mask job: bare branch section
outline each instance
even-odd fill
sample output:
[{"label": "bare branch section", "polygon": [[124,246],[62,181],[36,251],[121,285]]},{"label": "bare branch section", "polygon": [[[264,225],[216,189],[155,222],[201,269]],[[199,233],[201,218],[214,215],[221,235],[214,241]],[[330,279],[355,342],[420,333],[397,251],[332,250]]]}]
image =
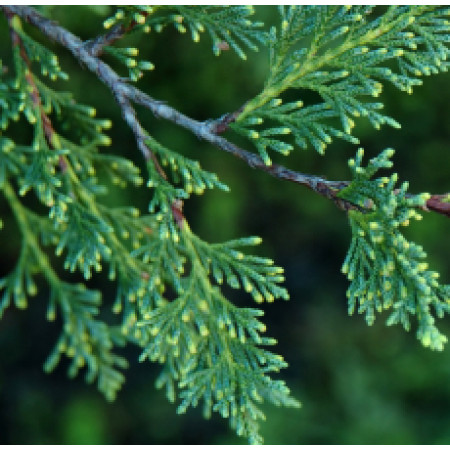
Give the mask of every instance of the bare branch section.
[{"label": "bare branch section", "polygon": [[446,194],[442,195],[434,195],[428,200],[426,205],[428,210],[431,210],[450,217],[450,194]]},{"label": "bare branch section", "polygon": [[[140,150],[146,159],[152,159],[161,175],[165,177],[154,155],[144,142],[145,132],[136,117],[131,101],[147,108],[156,116],[172,122],[190,131],[200,138],[205,140],[217,147],[241,159],[251,167],[261,170],[277,178],[293,182],[305,186],[323,196],[334,201],[337,206],[344,210],[357,208],[356,206],[337,197],[338,192],[350,183],[346,181],[330,181],[323,178],[294,171],[280,165],[274,164],[268,167],[259,156],[240,148],[227,140],[219,136],[236,117],[235,112],[215,121],[200,122],[188,117],[162,102],[156,100],[125,81],[106,64],[97,57],[103,48],[121,37],[127,30],[117,28],[104,35],[86,43],[64,28],[44,17],[31,7],[23,6],[0,6],[7,13],[18,15],[33,25],[49,38],[59,43],[70,51],[80,62],[97,75],[99,79],[109,87],[121,108],[124,119],[134,132]],[[450,217],[450,204],[446,201],[448,194],[442,195],[433,195],[426,204],[427,209]]]},{"label": "bare branch section", "polygon": [[115,42],[120,39],[125,35],[127,31],[122,24],[118,24],[113,27],[106,34],[100,35],[93,39],[85,42],[84,45],[85,50],[93,56],[100,56],[102,53],[105,46],[111,45]]},{"label": "bare branch section", "polygon": [[139,149],[146,159],[152,159],[153,162],[159,174],[165,179],[167,179],[166,175],[155,156],[148,147],[145,142],[148,137],[145,131],[137,119],[135,111],[127,97],[120,92],[114,92],[116,100],[122,111],[123,118],[132,130],[135,136],[137,143]]}]

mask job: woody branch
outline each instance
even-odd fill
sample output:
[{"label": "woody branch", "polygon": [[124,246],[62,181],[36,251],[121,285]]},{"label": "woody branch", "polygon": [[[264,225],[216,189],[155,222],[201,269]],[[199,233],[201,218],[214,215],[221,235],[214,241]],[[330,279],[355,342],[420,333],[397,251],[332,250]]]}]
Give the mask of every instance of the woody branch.
[{"label": "woody branch", "polygon": [[[242,149],[219,135],[227,128],[228,124],[236,118],[236,114],[232,113],[214,121],[201,122],[186,116],[163,102],[154,99],[134,86],[130,85],[98,57],[103,46],[121,37],[127,30],[118,28],[105,35],[98,38],[94,44],[84,42],[69,31],[43,16],[31,7],[25,6],[0,6],[6,14],[16,14],[33,25],[49,38],[57,42],[66,48],[85,66],[97,75],[99,79],[107,85],[113,93],[121,108],[124,118],[133,131],[137,139],[138,146],[146,159],[152,159],[161,175],[164,176],[154,154],[143,141],[143,130],[137,119],[130,101],[146,107],[156,116],[172,122],[192,132],[200,138],[229,153],[241,159],[251,167],[261,170],[277,178],[293,182],[305,186],[323,196],[334,201],[343,210],[354,209],[355,205],[338,198],[339,191],[348,185],[348,181],[330,181],[323,178],[294,171],[281,165],[273,164],[268,167],[258,155]],[[431,210],[450,217],[450,203],[446,202],[448,195],[432,195],[423,209]]]}]

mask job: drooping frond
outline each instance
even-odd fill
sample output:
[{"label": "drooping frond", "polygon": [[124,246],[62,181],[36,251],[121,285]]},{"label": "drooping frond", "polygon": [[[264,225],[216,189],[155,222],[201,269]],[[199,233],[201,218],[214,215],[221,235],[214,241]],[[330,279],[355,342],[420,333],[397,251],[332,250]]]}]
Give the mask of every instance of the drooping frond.
[{"label": "drooping frond", "polygon": [[413,196],[407,194],[408,182],[403,182],[399,189],[395,187],[399,176],[395,173],[388,177],[372,178],[379,169],[393,167],[390,159],[395,152],[390,149],[386,150],[377,157],[369,161],[367,168],[362,166],[363,152],[360,148],[355,159],[350,159],[349,164],[354,178],[349,186],[340,192],[339,196],[371,211],[350,210],[349,217],[352,234],[352,241],[342,269],[351,283],[347,292],[350,315],[356,310],[360,313],[364,313],[368,324],[373,324],[376,312],[391,311],[387,320],[388,325],[401,323],[406,330],[410,329],[410,316],[416,316],[418,324],[417,336],[423,345],[434,350],[442,350],[447,339],[435,326],[435,315],[439,318],[450,312],[450,286],[441,285],[438,280],[439,276],[437,272],[429,270],[425,252],[421,246],[409,241],[400,230],[409,225],[411,219],[422,219],[421,215],[416,212],[416,207],[424,205],[429,196],[428,194]]}]

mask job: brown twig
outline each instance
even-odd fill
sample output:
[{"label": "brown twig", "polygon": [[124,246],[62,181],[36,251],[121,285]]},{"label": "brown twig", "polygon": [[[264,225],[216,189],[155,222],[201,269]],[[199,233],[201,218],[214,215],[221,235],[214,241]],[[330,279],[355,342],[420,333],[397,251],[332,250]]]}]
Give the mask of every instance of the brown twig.
[{"label": "brown twig", "polygon": [[[135,134],[140,149],[146,159],[150,157],[154,160],[153,154],[143,140],[144,133],[138,121],[130,102],[139,104],[149,109],[155,116],[163,118],[189,130],[200,138],[229,153],[241,159],[251,167],[261,170],[277,178],[293,182],[305,186],[323,196],[334,201],[337,206],[344,210],[359,208],[351,203],[341,199],[337,196],[338,192],[350,183],[346,181],[329,181],[323,178],[294,171],[280,165],[274,164],[268,167],[259,156],[240,148],[222,137],[218,135],[226,130],[229,124],[235,120],[240,111],[226,115],[215,121],[200,122],[188,117],[160,101],[154,99],[137,88],[128,84],[122,79],[106,64],[96,57],[81,40],[67,30],[39,14],[32,8],[25,6],[0,6],[4,11],[18,15],[32,24],[48,37],[59,43],[72,52],[75,57],[94,73],[110,88],[121,107],[124,118]],[[433,195],[426,205],[428,209],[449,216],[449,204],[443,201],[445,195]],[[101,42],[107,42],[106,36]]]},{"label": "brown twig", "polygon": [[432,195],[430,199],[426,203],[427,209],[450,217],[450,202],[447,200],[450,199],[450,194],[445,194],[441,195]]},{"label": "brown twig", "polygon": [[234,122],[244,109],[246,105],[246,103],[237,110],[231,113],[227,113],[218,119],[209,123],[210,131],[216,134],[220,134],[224,132],[228,129],[229,125]]}]

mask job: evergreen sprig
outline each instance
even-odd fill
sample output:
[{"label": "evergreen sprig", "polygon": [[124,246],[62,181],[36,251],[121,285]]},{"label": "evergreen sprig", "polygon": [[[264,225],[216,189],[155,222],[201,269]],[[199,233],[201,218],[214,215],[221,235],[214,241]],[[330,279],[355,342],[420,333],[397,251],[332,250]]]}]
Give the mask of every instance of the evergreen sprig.
[{"label": "evergreen sprig", "polygon": [[[197,43],[200,39],[200,33],[207,31],[213,42],[213,52],[218,57],[222,51],[232,48],[241,59],[247,59],[246,54],[242,47],[244,46],[254,51],[258,51],[258,44],[264,41],[266,33],[261,30],[263,22],[253,22],[250,18],[254,13],[254,8],[248,5],[242,6],[199,6],[195,7],[177,6],[180,15],[185,21],[190,30],[193,41]],[[182,33],[184,31],[177,26]]]},{"label": "evergreen sprig", "polygon": [[[178,408],[178,413],[184,413],[189,406],[196,406],[202,399],[204,404],[204,416],[209,417],[214,410],[225,418],[230,418],[230,425],[240,435],[247,437],[253,443],[261,443],[262,439],[258,431],[258,421],[264,418],[264,414],[256,405],[264,400],[279,405],[298,407],[299,403],[292,398],[284,382],[272,380],[267,373],[276,372],[287,366],[283,358],[260,347],[275,344],[276,340],[259,335],[267,328],[258,318],[264,313],[260,310],[236,307],[225,298],[218,288],[212,285],[209,276],[209,266],[223,268],[228,271],[237,255],[238,261],[245,261],[245,256],[231,249],[239,245],[259,244],[259,239],[251,238],[214,246],[208,245],[193,234],[185,223],[179,239],[173,246],[172,251],[181,252],[183,256],[169,259],[179,261],[177,268],[167,280],[176,293],[175,299],[169,302],[160,299],[158,307],[145,314],[138,325],[142,330],[141,341],[147,342],[140,360],[148,359],[161,362],[165,366],[157,383],[158,387],[166,386],[168,399],[175,402],[176,386],[180,389],[181,404]],[[262,290],[270,302],[274,296],[287,295],[286,291],[275,286],[272,280],[257,279],[258,288],[253,288],[248,279],[259,275],[255,270],[243,269],[244,262],[241,267],[234,265],[234,269],[246,280],[245,290],[255,289],[254,298],[261,302],[262,296],[258,289]],[[246,257],[263,268],[268,262],[262,258]],[[237,278],[229,272],[228,282],[237,289]],[[203,260],[207,254],[209,259],[208,264]],[[273,272],[278,270],[268,263]],[[190,266],[189,273],[183,266]]]},{"label": "evergreen sprig", "polygon": [[25,309],[28,305],[28,296],[34,296],[37,292],[37,288],[35,282],[33,281],[33,277],[37,271],[36,262],[28,245],[25,242],[22,246],[16,267],[5,277],[0,280],[0,290],[3,290],[3,294],[0,302],[0,317],[2,317],[5,310],[10,306],[12,301],[18,309]]},{"label": "evergreen sprig", "polygon": [[74,378],[83,367],[87,367],[85,378],[89,384],[96,380],[99,389],[109,401],[113,401],[125,380],[124,375],[117,369],[124,369],[128,367],[128,360],[112,352],[113,345],[112,328],[106,323],[95,318],[99,312],[98,308],[101,304],[101,294],[97,291],[92,291],[86,288],[83,284],[73,285],[66,283],[60,283],[53,287],[50,294],[49,307],[47,313],[48,320],[54,320],[56,316],[56,309],[55,304],[59,302],[63,321],[63,330],[56,345],[44,364],[45,372],[51,372],[59,362],[63,353],[73,360],[68,368],[68,376]]},{"label": "evergreen sprig", "polygon": [[165,147],[149,135],[147,143],[154,153],[159,157],[162,167],[170,169],[171,184],[180,185],[184,192],[183,196],[184,198],[194,192],[195,194],[200,195],[207,189],[217,188],[226,192],[230,191],[228,186],[220,182],[216,174],[203,170],[198,161],[194,161],[184,156]]},{"label": "evergreen sprig", "polygon": [[375,319],[375,313],[385,310],[392,310],[387,320],[387,325],[401,323],[406,330],[410,330],[410,315],[416,315],[418,324],[417,336],[425,347],[429,347],[434,350],[442,350],[447,339],[435,326],[435,318],[432,311],[440,318],[450,311],[450,286],[441,285],[438,281],[439,274],[428,269],[428,264],[425,260],[427,255],[421,246],[407,240],[399,227],[407,227],[412,219],[420,220],[422,216],[415,210],[419,206],[423,206],[430,195],[407,196],[408,183],[404,181],[399,188],[395,188],[398,178],[396,172],[389,177],[372,178],[379,169],[393,167],[390,159],[395,152],[388,148],[377,157],[370,160],[366,168],[362,166],[363,149],[359,149],[356,158],[348,161],[354,178],[349,186],[340,192],[338,196],[371,211],[349,210],[349,219],[352,232],[352,241],[342,269],[351,283],[347,293],[349,301],[349,314],[353,313],[359,303],[358,313],[365,313],[367,324],[372,325]]},{"label": "evergreen sprig", "polygon": [[[20,20],[16,16],[11,19],[11,25],[14,29],[14,31],[20,39],[22,48],[29,61],[23,61],[24,54],[15,53],[15,61],[16,65],[20,65],[24,63],[33,62],[37,62],[40,66],[40,71],[43,76],[48,76],[52,81],[56,81],[59,78],[64,80],[68,80],[68,75],[60,68],[58,57],[46,47],[36,41],[23,31]],[[17,75],[24,74],[22,71]]]},{"label": "evergreen sprig", "polygon": [[[310,144],[322,155],[335,136],[353,143],[360,142],[352,134],[355,118],[366,117],[376,129],[385,123],[399,129],[400,124],[392,118],[379,112],[383,107],[383,102],[371,102],[370,98],[378,97],[382,91],[384,83],[389,82],[399,89],[411,93],[414,86],[422,84],[421,76],[448,70],[449,8],[423,5],[419,6],[391,6],[384,13],[376,14],[371,6],[302,6],[280,7],[281,25],[271,29],[267,43],[270,55],[270,67],[268,77],[262,92],[248,103],[231,128],[252,140],[266,164],[271,165],[268,148],[286,155],[294,148],[291,141],[286,142],[281,135],[292,134],[296,145],[305,148]],[[305,105],[303,100],[284,102],[283,98],[301,95],[304,99],[308,90],[320,95],[321,101]]]},{"label": "evergreen sprig", "polygon": [[83,284],[72,284],[62,281],[55,272],[35,235],[33,226],[36,222],[36,215],[21,204],[11,185],[7,181],[2,186],[2,190],[12,209],[23,237],[22,250],[16,266],[8,276],[0,280],[0,287],[3,291],[0,308],[2,314],[13,298],[16,307],[23,309],[27,307],[29,297],[37,295],[37,287],[33,279],[37,274],[41,274],[48,284],[50,293],[46,319],[50,321],[55,320],[58,308],[63,319],[63,331],[57,344],[44,365],[46,371],[52,370],[59,362],[63,353],[74,360],[68,369],[68,375],[74,377],[82,366],[87,365],[86,381],[91,382],[97,379],[98,388],[111,401],[124,381],[124,376],[116,368],[126,368],[127,360],[112,352],[113,345],[110,326],[94,317],[98,315],[101,302],[101,294],[97,291],[88,290]]},{"label": "evergreen sprig", "polygon": [[273,261],[269,259],[251,255],[246,255],[240,251],[241,246],[256,245],[263,241],[258,237],[243,238],[219,244],[209,244],[195,237],[193,243],[202,263],[203,267],[211,271],[214,279],[220,286],[224,281],[233,288],[238,289],[242,286],[246,292],[251,293],[255,301],[260,303],[264,300],[271,302],[276,298],[280,298],[289,299],[289,295],[285,288],[278,286],[278,283],[284,282],[283,269],[275,266]]},{"label": "evergreen sprig", "polygon": [[154,69],[154,64],[149,61],[143,60],[137,60],[136,58],[140,52],[137,48],[133,47],[120,48],[111,46],[104,46],[104,52],[109,54],[115,58],[119,62],[125,65],[129,73],[129,77],[131,81],[136,81],[140,79],[143,75],[143,71],[150,71]]},{"label": "evergreen sprig", "polygon": [[[195,6],[167,5],[150,7],[144,6],[130,6],[120,7],[113,16],[107,19],[104,23],[105,28],[110,28],[114,25],[121,24],[123,28],[148,33],[153,29],[159,33],[169,26],[173,26],[178,32],[184,34],[189,29],[193,42],[199,42],[201,34],[207,31],[213,43],[213,52],[218,57],[222,51],[232,48],[243,60],[247,59],[243,46],[257,52],[258,45],[264,41],[266,33],[262,30],[263,22],[251,22],[250,18],[254,13],[254,8],[250,6]],[[115,49],[114,53],[127,51]]]}]

